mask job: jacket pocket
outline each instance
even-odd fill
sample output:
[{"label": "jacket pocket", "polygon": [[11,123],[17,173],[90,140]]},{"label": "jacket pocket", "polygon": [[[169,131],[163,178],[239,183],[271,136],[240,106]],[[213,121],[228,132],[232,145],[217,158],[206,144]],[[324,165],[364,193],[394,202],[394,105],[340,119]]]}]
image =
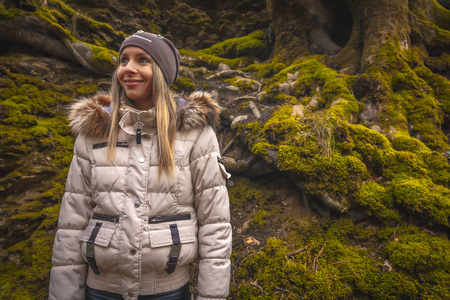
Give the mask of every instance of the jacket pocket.
[{"label": "jacket pocket", "polygon": [[[113,235],[115,231],[115,229],[108,228],[104,226],[104,224],[103,223],[101,227],[99,230],[95,239],[94,244],[97,245],[104,247],[108,247],[111,241]],[[81,239],[81,241],[85,242],[89,242],[88,241],[95,227],[95,225],[88,225]]]},{"label": "jacket pocket", "polygon": [[96,273],[97,269],[101,271],[114,267],[114,257],[118,249],[113,244],[113,237],[116,231],[118,221],[120,217],[101,215],[96,214],[91,219],[81,238],[81,252],[85,260]]},{"label": "jacket pocket", "polygon": [[[150,244],[151,248],[157,248],[167,246],[171,246],[173,243],[172,236],[170,228],[167,229],[151,231],[149,232],[150,240]],[[185,226],[183,227],[178,227],[178,230],[181,244],[192,243],[196,241],[195,226]]]},{"label": "jacket pocket", "polygon": [[[170,269],[174,270],[178,266],[185,265],[191,262],[197,257],[198,247],[196,231],[196,226],[192,224],[191,214],[181,214],[177,215],[163,216],[149,218],[149,223],[148,240],[143,242],[149,246],[143,248],[143,257],[148,258],[143,260],[142,271],[165,271],[169,273]],[[176,236],[174,236],[174,229],[176,232]]]},{"label": "jacket pocket", "polygon": [[113,216],[98,214],[94,214],[91,220],[82,237],[81,236],[81,241],[88,242],[89,239],[97,223],[102,223],[102,224],[97,234],[95,239],[94,244],[104,247],[108,247],[116,230],[116,226],[115,224],[119,222],[119,216]]}]

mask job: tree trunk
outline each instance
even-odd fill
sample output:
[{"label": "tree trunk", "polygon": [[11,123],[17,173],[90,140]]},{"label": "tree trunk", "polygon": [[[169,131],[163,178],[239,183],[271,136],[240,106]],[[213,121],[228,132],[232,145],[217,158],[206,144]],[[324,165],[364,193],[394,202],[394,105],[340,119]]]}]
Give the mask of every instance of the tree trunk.
[{"label": "tree trunk", "polygon": [[[444,149],[448,148],[450,110],[446,94],[428,75],[428,80],[416,74],[420,65],[428,68],[438,76],[450,77],[450,62],[446,52],[450,47],[450,36],[448,32],[450,25],[449,13],[434,0],[404,0],[332,1],[324,0],[320,1],[302,0],[289,1],[281,0],[272,0],[267,3],[272,21],[275,38],[273,56],[289,63],[298,58],[315,54],[325,54],[328,66],[347,74],[358,75],[358,79],[353,87],[357,97],[371,111],[369,120],[367,111],[363,110],[359,121],[366,122],[374,126],[380,126],[385,133],[402,132],[420,139],[433,149]],[[406,104],[398,100],[402,91],[417,94]],[[396,79],[403,76],[413,76],[410,81]],[[441,1],[445,5],[449,4],[445,1]],[[428,108],[422,109],[423,104]]]}]

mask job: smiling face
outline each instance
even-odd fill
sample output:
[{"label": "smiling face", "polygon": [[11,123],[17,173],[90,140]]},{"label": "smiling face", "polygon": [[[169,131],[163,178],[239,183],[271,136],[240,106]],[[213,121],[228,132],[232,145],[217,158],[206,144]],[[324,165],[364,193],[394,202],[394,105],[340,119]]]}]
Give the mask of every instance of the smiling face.
[{"label": "smiling face", "polygon": [[117,74],[118,79],[127,96],[131,100],[133,100],[137,108],[141,110],[147,110],[153,107],[152,91],[153,89],[153,67],[152,65],[153,61],[150,55],[141,48],[134,46],[127,46],[122,52],[120,58],[120,62]]}]

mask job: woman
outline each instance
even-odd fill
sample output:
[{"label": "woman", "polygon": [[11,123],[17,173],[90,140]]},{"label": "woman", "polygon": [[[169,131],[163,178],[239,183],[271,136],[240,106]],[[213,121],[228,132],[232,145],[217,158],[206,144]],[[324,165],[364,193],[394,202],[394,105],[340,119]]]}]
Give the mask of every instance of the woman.
[{"label": "woman", "polygon": [[195,92],[185,100],[171,96],[168,87],[178,79],[180,54],[170,41],[161,36],[140,31],[125,39],[119,51],[119,65],[113,76],[111,93],[80,100],[73,105],[69,118],[74,132],[78,135],[75,143],[73,159],[67,179],[53,251],[53,265],[50,281],[49,299],[190,299],[189,284],[189,263],[199,256],[198,299],[223,299],[227,297],[230,277],[231,233],[228,196],[225,184],[227,174],[221,162],[217,140],[212,125],[218,120],[219,106],[207,93]]}]

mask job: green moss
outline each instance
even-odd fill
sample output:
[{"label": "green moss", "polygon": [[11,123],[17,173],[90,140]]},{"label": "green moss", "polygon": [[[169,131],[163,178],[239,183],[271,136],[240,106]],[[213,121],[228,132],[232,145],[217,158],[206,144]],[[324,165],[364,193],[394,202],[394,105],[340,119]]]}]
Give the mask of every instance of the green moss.
[{"label": "green moss", "polygon": [[238,87],[242,93],[249,94],[253,92],[257,92],[259,87],[259,84],[255,81],[251,79],[236,76],[236,77],[229,79],[224,80],[226,81],[232,85]]},{"label": "green moss", "polygon": [[278,166],[280,170],[293,172],[298,176],[300,181],[306,181],[304,191],[310,194],[321,196],[325,191],[332,196],[348,197],[358,189],[364,179],[368,176],[366,167],[360,160],[353,156],[343,156],[335,154],[331,159],[321,156],[308,157],[303,154],[301,148],[286,146],[280,146],[278,153]]},{"label": "green moss", "polygon": [[181,76],[171,87],[174,91],[181,93],[184,92],[188,93],[192,92],[196,90],[196,86],[189,77],[185,76]]},{"label": "green moss", "polygon": [[276,145],[281,144],[289,144],[293,143],[298,146],[302,141],[302,137],[300,136],[301,130],[307,128],[299,122],[296,119],[292,114],[293,110],[291,106],[285,105],[287,106],[282,106],[276,111],[272,115],[264,124],[259,134],[264,136],[267,140]]},{"label": "green moss", "polygon": [[[282,70],[271,79],[268,85],[264,89],[265,94],[262,98],[264,101],[277,103],[284,102],[293,103],[298,102],[297,99],[307,96],[315,96],[318,102],[318,108],[328,108],[324,114],[335,120],[350,120],[359,110],[358,104],[349,87],[349,82],[346,77],[327,67],[321,61],[322,57],[314,57],[300,59],[288,67]],[[286,92],[286,84],[289,86]]]},{"label": "green moss", "polygon": [[347,218],[343,218],[333,222],[327,229],[326,233],[324,235],[327,241],[336,240],[341,242],[345,242],[356,234],[356,228],[352,220]]},{"label": "green moss", "polygon": [[406,232],[402,234],[396,239],[388,243],[384,249],[384,254],[394,268],[410,274],[414,274],[420,294],[431,299],[447,299],[450,295],[450,291],[448,288],[448,283],[450,279],[450,244],[448,239],[435,236],[431,236],[412,227],[408,227]]},{"label": "green moss", "polygon": [[54,237],[54,232],[57,222],[59,209],[60,205],[45,208],[40,212],[43,219],[35,232],[26,240],[20,242],[6,250],[9,255],[20,257],[18,264],[14,262],[5,263],[0,266],[0,283],[2,296],[8,296],[12,299],[43,299],[48,297],[48,277],[51,267],[51,260]]},{"label": "green moss", "polygon": [[22,220],[33,221],[38,219],[41,218],[41,213],[39,212],[29,212],[27,213],[17,214],[11,217],[10,219],[13,220]]},{"label": "green moss", "polygon": [[[370,77],[375,78],[381,83],[377,90],[377,100],[384,104],[379,118],[381,127],[387,128],[391,126],[397,130],[399,135],[412,135],[424,142],[426,146],[434,150],[449,148],[447,137],[442,132],[443,115],[440,108],[448,102],[436,94],[443,95],[449,94],[446,88],[448,84],[447,80],[436,75],[431,75],[429,70],[423,66],[422,59],[412,50],[402,50],[398,42],[392,37],[383,47],[379,48],[372,64],[367,73]],[[437,82],[444,83],[443,94]],[[436,38],[443,37],[444,33],[436,34]],[[416,67],[414,71],[411,66]]]},{"label": "green moss", "polygon": [[46,9],[41,6],[39,6],[37,10],[34,14],[50,26],[55,33],[58,34],[59,38],[63,39],[67,39],[70,41],[75,41],[75,39],[70,31],[62,26],[58,23],[58,19],[54,16],[50,10]]},{"label": "green moss", "polygon": [[350,142],[353,146],[353,150],[361,155],[363,159],[362,160],[366,165],[371,174],[378,175],[382,175],[383,171],[384,163],[383,150],[389,148],[390,146],[389,140],[383,135],[376,131],[359,124],[355,125],[351,124],[349,127],[349,136]]},{"label": "green moss", "polygon": [[16,19],[16,17],[20,12],[19,10],[12,8],[10,8],[6,9],[3,3],[0,3],[0,20],[7,20]]},{"label": "green moss", "polygon": [[98,89],[96,84],[93,84],[89,86],[82,86],[78,88],[77,89],[77,94],[91,94],[97,91],[97,89]]},{"label": "green moss", "polygon": [[253,224],[257,227],[255,228],[263,228],[266,224],[266,222],[271,220],[271,213],[263,209],[261,209],[256,212],[257,213],[251,214],[253,215],[252,224]]},{"label": "green moss", "polygon": [[101,47],[94,45],[90,45],[90,48],[93,54],[93,58],[99,61],[104,62],[109,64],[113,67],[117,67],[116,66],[118,59],[118,53],[115,51],[110,50],[106,48]]},{"label": "green moss", "polygon": [[271,63],[267,64],[252,64],[244,68],[242,68],[242,71],[247,71],[254,72],[258,73],[258,76],[262,78],[270,78],[281,71],[282,70],[286,68],[286,64],[278,62],[276,59],[273,59]]},{"label": "green moss", "polygon": [[436,184],[443,185],[450,189],[450,165],[448,159],[441,153],[434,151],[423,151],[418,153],[419,156],[426,165],[428,169],[428,177]]},{"label": "green moss", "polygon": [[270,47],[269,42],[262,31],[256,31],[244,37],[229,39],[214,45],[209,48],[200,50],[199,53],[208,54],[224,58],[231,59],[246,56],[255,57],[261,59],[265,59],[270,53]]},{"label": "green moss", "polygon": [[244,37],[230,39],[216,44],[206,49],[195,51],[184,49],[180,49],[180,54],[198,58],[202,64],[207,63],[210,68],[217,68],[220,63],[224,63],[233,68],[243,68],[254,63],[255,58],[265,59],[268,55],[270,51],[269,45],[262,31],[257,31]]},{"label": "green moss", "polygon": [[[362,299],[447,299],[449,292],[447,285],[450,276],[449,259],[450,242],[445,238],[434,236],[408,225],[382,226],[355,224],[350,218],[335,218],[301,220],[277,219],[279,224],[289,233],[283,236],[270,237],[260,246],[238,246],[234,249],[233,264],[236,268],[232,275],[234,279],[231,285],[230,297],[234,299],[345,299],[357,296]],[[378,217],[393,207],[392,192],[398,190],[396,186],[386,188],[373,181],[368,181],[361,189],[362,202]],[[265,190],[270,189],[245,180],[230,188],[230,197],[233,209],[237,206],[245,209],[265,195]],[[275,206],[274,199],[257,203],[260,211],[250,214],[255,217],[252,221],[252,227],[262,233],[268,225],[266,217],[274,218],[271,209]],[[382,198],[380,207],[375,198]],[[383,219],[393,221],[392,217]],[[397,216],[396,222],[401,222]]]},{"label": "green moss", "polygon": [[200,51],[196,51],[185,49],[180,49],[179,52],[183,55],[192,57],[198,59],[198,67],[202,67],[206,66],[213,69],[218,69],[219,64],[223,63],[229,66],[234,69],[237,68],[241,68],[245,67],[254,62],[252,58],[246,57],[242,57],[231,59],[222,58],[214,55],[202,53],[198,52]]},{"label": "green moss", "polygon": [[427,82],[427,84],[431,87],[436,98],[439,102],[440,107],[448,114],[450,113],[450,81],[444,77],[438,74],[431,72],[431,70],[423,66],[415,69],[414,70],[418,76]]},{"label": "green moss", "polygon": [[297,93],[301,94],[315,89],[319,87],[325,101],[329,103],[340,98],[351,100],[355,100],[345,80],[345,76],[339,74],[335,71],[327,67],[315,59],[309,59],[299,64],[300,69],[297,83],[294,89],[298,91]]},{"label": "green moss", "polygon": [[427,1],[419,0],[421,1],[415,1],[410,4],[411,9],[417,17],[423,20],[427,21],[431,17],[434,24],[443,29],[450,31],[450,14],[449,10],[443,7],[437,0]]},{"label": "green moss", "polygon": [[251,152],[263,158],[267,161],[271,162],[273,160],[272,159],[269,154],[268,151],[273,150],[271,151],[276,151],[278,147],[275,146],[271,144],[266,141],[262,141],[254,144],[251,150]]},{"label": "green moss", "polygon": [[[445,287],[449,274],[448,248],[450,244],[445,238],[432,237],[422,232],[418,236],[407,232],[412,230],[417,233],[415,228],[398,229],[397,234],[398,238],[387,243],[382,253],[369,249],[354,247],[352,243],[361,242],[361,228],[348,219],[322,221],[322,228],[313,223],[298,226],[295,231],[300,234],[285,241],[278,238],[269,238],[263,248],[248,255],[241,261],[234,262],[239,266],[234,279],[240,284],[232,285],[231,296],[238,299],[279,299],[283,298],[328,299],[345,299],[357,295],[362,299],[445,299],[449,292]],[[411,258],[403,255],[403,246],[412,251],[421,249],[419,253],[411,253]],[[368,235],[371,239],[376,238],[373,232]],[[367,234],[363,234],[362,238],[367,241]],[[417,270],[423,270],[415,277]],[[394,232],[391,228],[389,236]]]},{"label": "green moss", "polygon": [[84,16],[82,17],[86,20],[84,21],[89,24],[91,29],[94,30],[99,30],[103,32],[114,33],[115,31],[115,30],[112,26],[108,24],[103,22],[99,22],[93,19]]},{"label": "green moss", "polygon": [[185,3],[180,3],[182,4],[179,4],[173,9],[171,13],[174,14],[179,14],[180,12],[184,13],[183,18],[182,16],[183,21],[187,23],[187,24],[200,26],[204,24],[208,24],[211,20],[208,14],[203,11],[199,9],[190,7],[189,5]]},{"label": "green moss", "polygon": [[439,73],[434,75],[442,74],[445,74],[445,70],[447,70],[450,66],[450,55],[444,52],[440,56],[434,57],[426,57],[424,60],[424,64],[434,72]]},{"label": "green moss", "polygon": [[431,181],[426,179],[405,179],[393,182],[392,185],[393,197],[396,204],[400,205],[410,213],[423,218],[431,224],[437,224],[447,226],[449,226],[450,208],[450,190],[442,186],[436,185]]},{"label": "green moss", "polygon": [[387,299],[391,300],[402,299],[419,299],[422,297],[427,297],[427,293],[421,293],[419,290],[420,286],[418,286],[416,280],[412,278],[407,274],[400,272],[394,271],[390,271],[392,272],[384,273],[381,279],[376,286],[373,286],[371,291],[374,299]]},{"label": "green moss", "polygon": [[394,138],[392,142],[392,146],[395,150],[400,151],[408,151],[414,153],[419,153],[423,151],[430,151],[428,147],[422,142],[418,139],[403,135]]},{"label": "green moss", "polygon": [[269,191],[263,191],[259,188],[246,179],[242,179],[239,184],[229,189],[229,193],[230,201],[234,206],[243,208],[250,203],[253,205],[256,205],[260,207],[264,206],[267,202],[270,199],[275,195]]},{"label": "green moss", "polygon": [[272,163],[273,159],[269,151],[277,150],[277,166],[282,171],[292,172],[304,185],[304,191],[314,195],[321,196],[326,192],[332,196],[346,197],[357,190],[362,181],[369,176],[366,167],[357,157],[350,155],[342,155],[337,151],[333,152],[333,146],[336,127],[329,119],[317,117],[299,121],[292,114],[292,106],[283,106],[273,113],[271,117],[261,126],[257,123],[248,123],[245,129],[253,138],[249,141],[252,145],[252,152],[260,155]]},{"label": "green moss", "polygon": [[409,129],[420,134],[420,139],[429,147],[432,149],[448,148],[448,140],[439,127],[443,123],[442,116],[438,108],[439,104],[433,96],[424,94],[418,94],[415,90],[405,91],[401,92],[402,105],[406,110],[410,122]]},{"label": "green moss", "polygon": [[413,153],[404,151],[396,151],[389,149],[384,151],[383,152],[383,176],[390,180],[397,178],[405,178],[409,177],[422,178],[428,178],[428,171],[426,166],[419,156]]},{"label": "green moss", "polygon": [[53,5],[57,7],[61,12],[68,16],[72,16],[76,14],[76,12],[70,7],[66,5],[64,1],[56,0],[48,0],[48,3]]},{"label": "green moss", "polygon": [[355,203],[367,208],[369,215],[372,215],[383,221],[400,221],[400,214],[394,209],[393,204],[393,199],[390,193],[386,188],[379,184],[374,181],[367,181],[362,185],[355,198]]}]

